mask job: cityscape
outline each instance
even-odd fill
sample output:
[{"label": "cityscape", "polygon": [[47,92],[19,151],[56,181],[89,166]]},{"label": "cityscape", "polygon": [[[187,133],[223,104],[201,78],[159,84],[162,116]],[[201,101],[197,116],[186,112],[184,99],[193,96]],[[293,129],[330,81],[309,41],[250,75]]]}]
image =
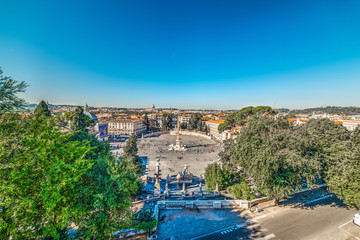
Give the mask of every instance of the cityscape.
[{"label": "cityscape", "polygon": [[47,1],[0,1],[0,138],[0,239],[71,240],[75,239],[232,240],[248,239],[339,240],[360,239],[360,62],[360,2],[266,1],[79,1],[73,2]]}]

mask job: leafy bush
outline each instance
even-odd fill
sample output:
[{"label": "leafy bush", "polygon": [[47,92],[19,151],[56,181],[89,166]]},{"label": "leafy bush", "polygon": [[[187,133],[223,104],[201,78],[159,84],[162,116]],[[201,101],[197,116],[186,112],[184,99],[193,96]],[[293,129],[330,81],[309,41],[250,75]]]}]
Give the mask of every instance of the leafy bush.
[{"label": "leafy bush", "polygon": [[235,197],[237,199],[251,200],[256,198],[255,195],[256,194],[251,194],[251,189],[244,180],[239,183],[237,183],[232,186],[232,193]]},{"label": "leafy bush", "polygon": [[205,178],[206,188],[209,190],[215,190],[216,188],[216,184],[218,184],[220,190],[226,189],[229,185],[230,187],[233,176],[229,169],[225,168],[221,169],[221,168],[217,163],[213,163],[208,165],[205,170]]}]

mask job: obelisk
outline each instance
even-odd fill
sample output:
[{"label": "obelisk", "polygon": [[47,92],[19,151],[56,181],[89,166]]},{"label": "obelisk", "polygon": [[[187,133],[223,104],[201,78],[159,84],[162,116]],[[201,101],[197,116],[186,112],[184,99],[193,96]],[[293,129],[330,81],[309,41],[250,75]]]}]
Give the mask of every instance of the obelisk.
[{"label": "obelisk", "polygon": [[177,124],[177,135],[176,144],[176,148],[179,149],[181,148],[180,143],[180,114],[178,115]]}]

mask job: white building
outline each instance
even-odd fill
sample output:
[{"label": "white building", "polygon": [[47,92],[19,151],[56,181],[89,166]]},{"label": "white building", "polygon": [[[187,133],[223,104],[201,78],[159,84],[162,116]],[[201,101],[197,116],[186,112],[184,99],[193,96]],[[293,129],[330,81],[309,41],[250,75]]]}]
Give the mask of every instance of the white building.
[{"label": "white building", "polygon": [[206,122],[206,124],[209,130],[209,134],[213,137],[219,140],[222,140],[222,136],[219,132],[218,130],[218,126],[223,123],[224,123],[224,120],[210,120]]},{"label": "white building", "polygon": [[108,134],[113,136],[114,135],[126,134],[129,135],[137,135],[142,133],[146,131],[146,127],[142,119],[115,119],[108,122]]},{"label": "white building", "polygon": [[180,117],[180,123],[184,123],[188,124],[191,117],[191,115],[183,115],[181,116]]},{"label": "white building", "polygon": [[358,120],[343,120],[342,123],[343,121],[343,126],[347,128],[347,129],[351,131],[355,130],[355,129],[360,123],[360,121]]}]

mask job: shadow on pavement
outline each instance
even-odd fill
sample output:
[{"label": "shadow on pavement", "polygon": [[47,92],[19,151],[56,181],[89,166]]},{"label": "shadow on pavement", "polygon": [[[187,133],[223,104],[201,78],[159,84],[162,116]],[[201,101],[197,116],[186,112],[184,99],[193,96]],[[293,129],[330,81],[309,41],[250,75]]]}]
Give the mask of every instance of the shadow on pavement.
[{"label": "shadow on pavement", "polygon": [[321,206],[328,206],[340,208],[344,208],[348,209],[349,208],[345,205],[344,205],[343,201],[339,199],[332,193],[324,189],[319,189],[311,191],[305,193],[301,193],[294,196],[292,198],[286,199],[281,202],[280,202],[279,206],[306,209],[311,210]]}]

